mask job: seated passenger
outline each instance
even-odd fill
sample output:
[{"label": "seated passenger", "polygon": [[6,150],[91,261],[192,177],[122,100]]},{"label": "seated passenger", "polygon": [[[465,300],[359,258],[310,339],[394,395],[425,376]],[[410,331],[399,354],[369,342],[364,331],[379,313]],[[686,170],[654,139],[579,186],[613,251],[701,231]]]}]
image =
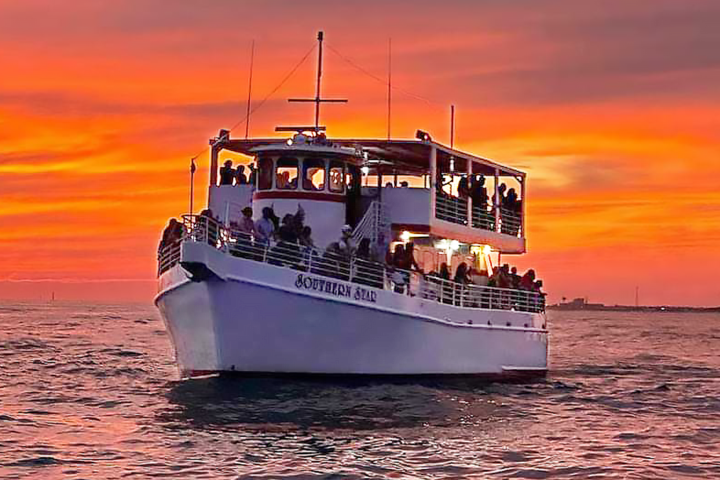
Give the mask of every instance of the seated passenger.
[{"label": "seated passenger", "polygon": [[293,225],[294,220],[294,216],[291,214],[287,214],[282,218],[282,223],[278,231],[278,236],[281,243],[286,244],[297,244],[298,236]]},{"label": "seated passenger", "polygon": [[409,183],[406,181],[402,181],[400,185],[401,188],[409,188]]},{"label": "seated passenger", "polygon": [[236,172],[236,185],[244,185],[248,183],[244,172],[245,168],[243,165],[238,165]]},{"label": "seated passenger", "polygon": [[232,168],[232,160],[226,160],[223,167],[220,168],[220,185],[233,185],[233,181],[235,177],[235,169]]}]

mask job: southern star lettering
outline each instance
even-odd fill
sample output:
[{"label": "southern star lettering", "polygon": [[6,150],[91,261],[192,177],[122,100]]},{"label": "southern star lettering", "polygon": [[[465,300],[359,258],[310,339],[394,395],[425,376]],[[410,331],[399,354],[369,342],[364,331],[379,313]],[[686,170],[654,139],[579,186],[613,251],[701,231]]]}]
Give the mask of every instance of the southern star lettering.
[{"label": "southern star lettering", "polygon": [[368,289],[357,286],[348,285],[344,283],[309,276],[302,274],[298,274],[295,284],[296,288],[300,289],[311,290],[355,300],[376,303],[377,299],[377,293]]}]

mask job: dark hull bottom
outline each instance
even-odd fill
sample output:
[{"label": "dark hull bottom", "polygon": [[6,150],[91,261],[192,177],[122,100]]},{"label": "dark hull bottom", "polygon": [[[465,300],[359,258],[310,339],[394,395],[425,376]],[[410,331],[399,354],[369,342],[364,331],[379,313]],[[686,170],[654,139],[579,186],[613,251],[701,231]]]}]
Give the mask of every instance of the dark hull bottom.
[{"label": "dark hull bottom", "polygon": [[313,373],[286,373],[223,371],[210,371],[198,370],[185,372],[188,378],[215,376],[238,378],[264,378],[294,380],[360,383],[366,382],[413,383],[428,381],[435,383],[440,383],[457,381],[498,382],[523,382],[542,379],[547,376],[548,370],[516,370],[499,373],[451,374],[419,374],[407,375],[387,374],[383,375],[375,374],[335,374]]}]

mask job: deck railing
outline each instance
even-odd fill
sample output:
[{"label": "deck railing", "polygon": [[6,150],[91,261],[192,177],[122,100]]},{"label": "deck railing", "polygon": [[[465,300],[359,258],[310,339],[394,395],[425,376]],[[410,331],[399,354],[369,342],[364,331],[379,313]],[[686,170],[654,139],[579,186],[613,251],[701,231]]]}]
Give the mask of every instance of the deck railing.
[{"label": "deck railing", "polygon": [[467,200],[445,195],[436,195],[435,216],[440,220],[463,225],[467,225],[468,215],[468,204]]},{"label": "deck railing", "polygon": [[[233,256],[290,269],[409,295],[463,308],[478,309],[513,310],[527,312],[543,312],[545,308],[544,295],[537,292],[462,284],[414,271],[403,270],[365,259],[284,242],[274,244],[258,241],[251,236],[236,229],[225,229],[221,223],[204,216],[183,215],[184,240],[206,243]],[[159,275],[180,261],[180,243],[162,250],[159,261]]]}]

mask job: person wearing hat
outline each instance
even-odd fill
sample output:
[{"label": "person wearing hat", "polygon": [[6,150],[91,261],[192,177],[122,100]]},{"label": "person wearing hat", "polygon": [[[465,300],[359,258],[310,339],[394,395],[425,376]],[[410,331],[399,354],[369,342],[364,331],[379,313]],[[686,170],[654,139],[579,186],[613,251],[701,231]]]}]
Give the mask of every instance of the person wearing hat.
[{"label": "person wearing hat", "polygon": [[233,181],[235,177],[235,169],[232,168],[232,160],[226,160],[223,167],[220,168],[220,185],[233,185]]},{"label": "person wearing hat", "polygon": [[255,225],[252,219],[253,211],[250,206],[243,208],[242,212],[243,216],[240,221],[238,229],[242,233],[249,235],[255,234]]}]

